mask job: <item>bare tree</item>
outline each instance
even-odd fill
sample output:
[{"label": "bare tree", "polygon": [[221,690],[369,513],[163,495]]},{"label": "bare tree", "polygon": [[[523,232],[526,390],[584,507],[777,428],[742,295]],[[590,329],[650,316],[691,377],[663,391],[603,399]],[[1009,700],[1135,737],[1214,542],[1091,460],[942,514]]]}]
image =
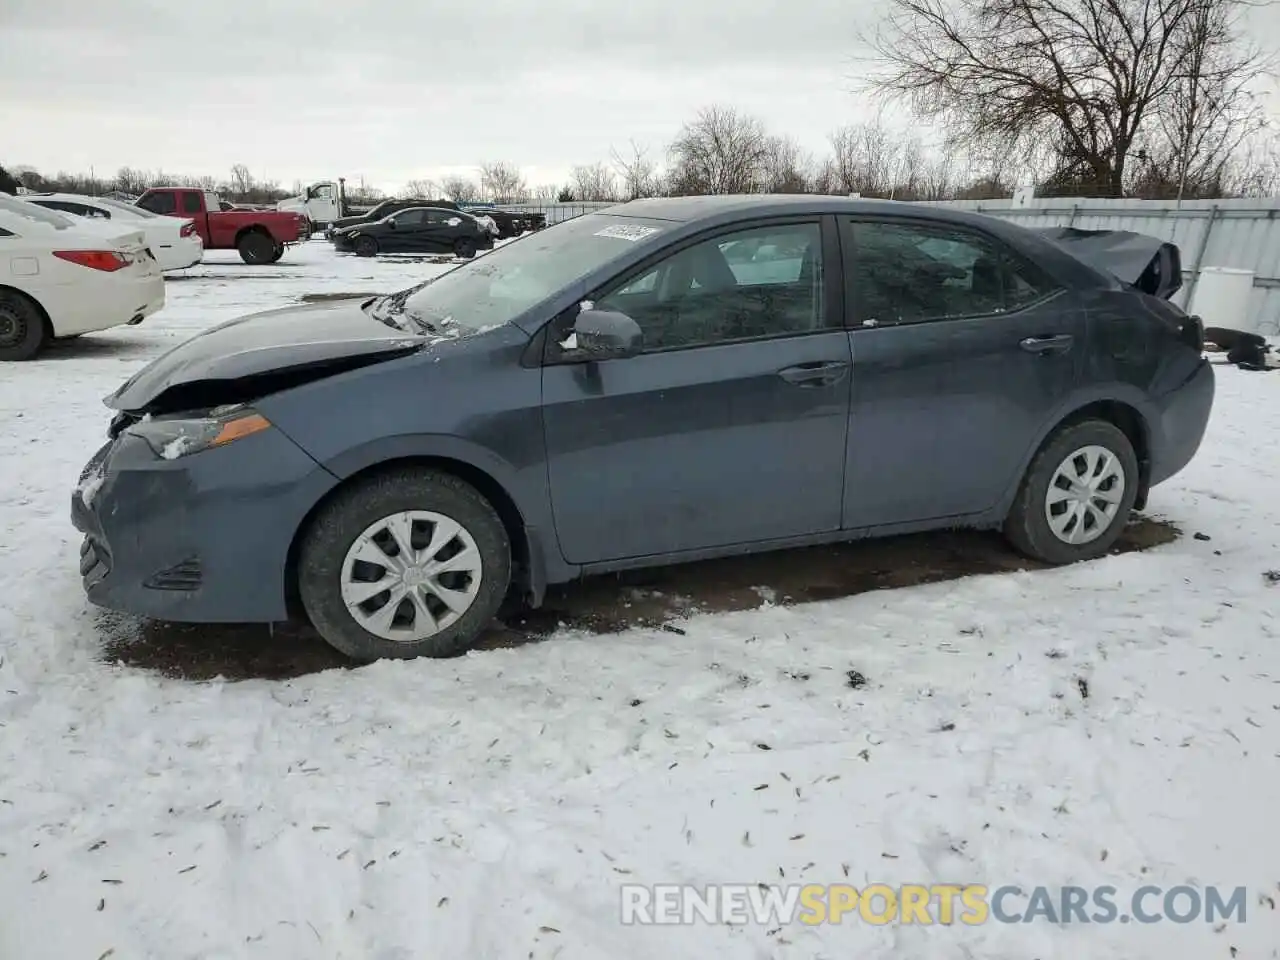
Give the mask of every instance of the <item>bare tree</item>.
[{"label": "bare tree", "polygon": [[482,165],[480,169],[480,182],[481,188],[488,198],[496,202],[518,202],[528,199],[528,187],[518,167],[513,164],[499,161]]},{"label": "bare tree", "polygon": [[547,183],[543,183],[534,188],[533,193],[533,198],[541,202],[555,202],[561,192],[562,188],[555,184]]},{"label": "bare tree", "polygon": [[142,194],[149,187],[149,182],[144,172],[124,165],[117,172],[115,178],[115,189],[127,194],[135,196]]},{"label": "bare tree", "polygon": [[247,198],[253,190],[254,184],[254,178],[245,164],[235,164],[231,169],[231,193],[238,198]]},{"label": "bare tree", "polygon": [[576,200],[589,202],[614,201],[618,199],[617,178],[608,164],[600,162],[594,164],[573,167],[570,186]]},{"label": "bare tree", "polygon": [[830,137],[833,154],[835,189],[841,193],[856,193],[870,197],[890,197],[900,164],[903,144],[893,136],[881,118],[876,120],[840,127]]},{"label": "bare tree", "polygon": [[16,194],[20,183],[14,176],[7,172],[3,166],[0,166],[0,193],[10,194],[11,195]]},{"label": "bare tree", "polygon": [[437,194],[439,189],[435,181],[428,179],[412,179],[407,181],[403,189],[403,196],[409,198],[432,198]]},{"label": "bare tree", "polygon": [[771,136],[766,138],[764,156],[762,162],[762,180],[761,189],[769,193],[796,194],[810,192],[812,159],[790,136]]},{"label": "bare tree", "polygon": [[685,124],[669,148],[671,165],[668,190],[689,194],[724,194],[757,192],[761,187],[764,176],[763,166],[768,152],[768,140],[762,121],[727,106],[711,106],[701,110],[695,119]]},{"label": "bare tree", "polygon": [[441,189],[447,198],[456,202],[469,202],[478,199],[480,192],[480,187],[471,179],[458,175],[451,175],[444,178],[441,183]]},{"label": "bare tree", "polygon": [[[952,144],[999,149],[1030,160],[1045,143],[1050,146],[1056,179],[1088,180],[1110,195],[1123,194],[1131,155],[1169,118],[1176,115],[1179,98],[1185,103],[1191,76],[1216,88],[1218,105],[1243,110],[1242,89],[1265,69],[1264,57],[1243,40],[1237,17],[1253,0],[888,0],[890,11],[874,41],[881,67],[870,83],[884,94],[906,99],[920,116],[945,124]],[[1179,148],[1185,166],[1188,146],[1184,137]]]},{"label": "bare tree", "polygon": [[630,200],[651,196],[657,191],[656,165],[649,157],[647,148],[637,145],[635,141],[631,140],[625,153],[615,148],[611,148],[611,160],[615,171],[621,181],[623,199]]}]

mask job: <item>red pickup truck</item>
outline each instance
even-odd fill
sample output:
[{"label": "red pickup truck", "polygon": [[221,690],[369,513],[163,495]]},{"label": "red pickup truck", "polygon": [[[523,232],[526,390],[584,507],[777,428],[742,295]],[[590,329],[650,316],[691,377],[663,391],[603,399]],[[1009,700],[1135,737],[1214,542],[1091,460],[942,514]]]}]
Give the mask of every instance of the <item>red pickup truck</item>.
[{"label": "red pickup truck", "polygon": [[148,189],[136,202],[136,206],[156,214],[192,219],[206,249],[237,249],[243,261],[249,264],[274,263],[281,258],[287,244],[309,239],[308,223],[305,217],[294,213],[270,211],[223,211],[218,194],[190,188],[165,187]]}]

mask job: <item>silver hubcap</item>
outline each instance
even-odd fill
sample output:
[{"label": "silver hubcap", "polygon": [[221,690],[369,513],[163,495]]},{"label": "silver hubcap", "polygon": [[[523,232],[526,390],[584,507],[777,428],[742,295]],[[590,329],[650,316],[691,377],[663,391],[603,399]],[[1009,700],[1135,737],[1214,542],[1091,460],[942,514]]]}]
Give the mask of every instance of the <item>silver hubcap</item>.
[{"label": "silver hubcap", "polygon": [[1053,534],[1062,542],[1074,545],[1088,544],[1098,538],[1110,526],[1118,511],[1125,492],[1125,478],[1122,464],[1112,452],[1102,446],[1090,445],[1073,452],[1061,462],[1049,483],[1045,506],[1046,519]]},{"label": "silver hubcap", "polygon": [[472,606],[482,582],[482,559],[474,538],[461,524],[437,512],[416,510],[397,513],[373,523],[360,534],[346,554],[341,571],[342,598],[353,618],[371,633],[386,640],[409,643],[426,639],[453,624]]}]

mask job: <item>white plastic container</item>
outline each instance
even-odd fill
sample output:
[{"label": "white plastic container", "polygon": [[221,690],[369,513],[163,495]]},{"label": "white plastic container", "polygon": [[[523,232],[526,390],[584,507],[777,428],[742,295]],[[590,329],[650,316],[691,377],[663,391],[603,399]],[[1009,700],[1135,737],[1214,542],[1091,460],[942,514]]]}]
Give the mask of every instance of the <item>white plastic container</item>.
[{"label": "white plastic container", "polygon": [[1204,267],[1201,271],[1192,293],[1186,312],[1200,316],[1206,326],[1222,327],[1246,332],[1259,333],[1259,319],[1251,308],[1254,275],[1253,271],[1223,267]]}]

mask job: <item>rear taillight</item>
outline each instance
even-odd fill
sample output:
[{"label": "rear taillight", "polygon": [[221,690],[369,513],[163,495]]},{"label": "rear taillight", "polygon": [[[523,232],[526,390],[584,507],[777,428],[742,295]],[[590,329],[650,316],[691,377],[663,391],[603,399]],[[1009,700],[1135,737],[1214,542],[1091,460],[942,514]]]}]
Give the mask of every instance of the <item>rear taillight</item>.
[{"label": "rear taillight", "polygon": [[189,223],[182,226],[180,230],[180,237],[185,238],[190,237],[196,233],[196,227],[194,223]]},{"label": "rear taillight", "polygon": [[63,260],[93,269],[112,273],[129,265],[129,259],[122,254],[114,251],[97,251],[71,250],[69,251],[54,251],[53,255]]}]

